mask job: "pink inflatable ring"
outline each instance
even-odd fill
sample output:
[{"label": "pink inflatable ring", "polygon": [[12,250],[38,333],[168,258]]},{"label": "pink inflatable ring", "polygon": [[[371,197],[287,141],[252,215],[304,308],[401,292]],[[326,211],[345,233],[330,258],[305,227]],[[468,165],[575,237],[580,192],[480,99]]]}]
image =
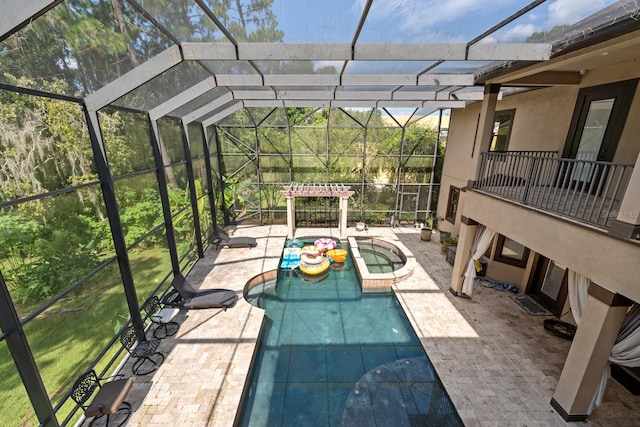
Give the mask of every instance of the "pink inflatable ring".
[{"label": "pink inflatable ring", "polygon": [[314,245],[322,251],[330,250],[336,248],[337,244],[334,239],[328,238],[318,238],[314,243]]}]

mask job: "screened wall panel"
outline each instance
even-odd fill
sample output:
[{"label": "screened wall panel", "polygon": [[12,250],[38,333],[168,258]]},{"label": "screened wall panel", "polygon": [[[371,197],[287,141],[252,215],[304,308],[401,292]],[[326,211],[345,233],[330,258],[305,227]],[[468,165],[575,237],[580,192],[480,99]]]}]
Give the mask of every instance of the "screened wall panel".
[{"label": "screened wall panel", "polygon": [[[71,387],[75,378],[87,368],[87,363],[95,359],[130,317],[117,264],[113,263],[89,281],[73,291],[65,298],[54,304],[42,315],[24,325],[25,336],[28,341],[41,375],[43,382],[53,404],[59,403],[63,393]],[[106,358],[96,369],[100,369],[110,359]],[[120,347],[116,346],[110,354],[113,355]],[[69,343],[73,343],[72,352]]]},{"label": "screened wall panel", "polygon": [[199,159],[205,156],[202,134],[201,126],[197,123],[193,122],[188,125],[187,129],[190,145],[192,159]]},{"label": "screened wall panel", "polygon": [[[273,209],[285,212],[286,202],[269,199],[274,190],[264,191],[264,185],[284,186],[293,183],[341,183],[350,186],[356,193],[350,200],[349,222],[354,220],[352,216],[362,217],[366,211],[372,223],[389,224],[391,219],[415,222],[426,219],[435,206],[434,190],[439,183],[439,176],[434,167],[441,151],[436,145],[437,120],[425,120],[420,116],[393,117],[385,110],[278,108],[266,114],[267,109],[252,109],[248,112],[238,112],[223,120],[217,129],[222,141],[221,160],[223,179],[229,188],[242,188],[243,184],[260,187],[261,200],[246,197],[241,190],[236,198],[231,190],[226,192],[229,218],[234,219],[238,212],[253,212],[253,219],[271,220]],[[255,130],[248,126],[249,118],[261,124]],[[303,208],[296,203],[296,210],[313,209],[309,204]]]},{"label": "screened wall panel", "polygon": [[328,150],[331,155],[356,154],[362,153],[364,145],[364,130],[356,128],[352,129],[340,129],[330,128],[328,134]]},{"label": "screened wall panel", "polygon": [[150,230],[164,222],[162,211],[162,206],[158,189],[158,185],[155,171],[124,177],[114,180],[114,186],[125,238],[126,245],[132,245],[139,239],[143,238]]},{"label": "screened wall panel", "polygon": [[290,150],[288,128],[279,128],[277,127],[273,128],[262,126],[258,128],[258,134],[260,150],[261,154],[279,154],[287,157]]},{"label": "screened wall panel", "polygon": [[288,157],[286,158],[280,155],[261,155],[260,160],[262,181],[265,183],[279,183],[280,185],[289,183],[290,181],[291,163]]},{"label": "screened wall panel", "polygon": [[160,228],[150,234],[133,250],[129,252],[130,265],[136,287],[136,293],[138,300],[138,304],[141,306],[147,298],[153,294],[163,293],[161,289],[158,293],[158,288],[171,270],[171,264],[170,255],[164,228]]},{"label": "screened wall panel", "polygon": [[296,154],[309,154],[319,156],[326,156],[327,134],[326,128],[315,128],[293,127],[291,133],[291,138],[292,152]]},{"label": "screened wall panel", "polygon": [[11,402],[11,404],[4,404],[3,407],[2,419],[4,424],[8,425],[10,419],[17,425],[37,425],[38,421],[31,405],[30,401],[18,372],[5,341],[0,341],[0,373],[2,380],[2,394],[4,402]]},{"label": "screened wall panel", "polygon": [[230,128],[220,133],[221,151],[223,154],[240,153],[249,153],[251,154],[255,152],[256,143],[255,132],[253,128],[243,128],[233,127],[235,128]]},{"label": "screened wall panel", "polygon": [[353,182],[359,185],[362,177],[362,173],[363,157],[351,154],[352,155],[334,156],[330,156],[328,165],[330,172],[330,182],[341,183]]},{"label": "screened wall panel", "polygon": [[154,158],[152,150],[149,126],[145,115],[128,112],[109,108],[99,113],[100,124],[107,157],[112,176],[116,177],[133,172],[155,168]]},{"label": "screened wall panel", "polygon": [[176,163],[185,161],[185,153],[183,145],[182,132],[179,120],[174,119],[165,118],[158,121],[159,139],[158,143],[165,166]]},{"label": "screened wall panel", "polygon": [[309,154],[311,155],[304,156],[296,155],[292,156],[293,164],[293,182],[303,183],[322,183],[326,182],[327,170],[327,163],[326,159],[318,155]]}]

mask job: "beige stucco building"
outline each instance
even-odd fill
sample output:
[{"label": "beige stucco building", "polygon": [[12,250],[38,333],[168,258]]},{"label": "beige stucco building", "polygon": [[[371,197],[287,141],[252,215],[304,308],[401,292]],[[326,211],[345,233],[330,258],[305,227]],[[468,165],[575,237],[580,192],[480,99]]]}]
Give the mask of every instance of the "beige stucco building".
[{"label": "beige stucco building", "polygon": [[[438,211],[441,230],[449,231],[459,239],[450,291],[463,298],[463,281],[478,229],[488,228],[497,232],[485,254],[489,260],[487,274],[490,278],[515,284],[521,293],[529,294],[566,322],[577,323],[567,290],[569,272],[575,272],[589,280],[586,305],[551,404],[567,421],[585,418],[624,318],[631,305],[640,302],[640,88],[637,83],[640,78],[640,32],[635,32],[554,58],[548,62],[518,69],[503,75],[486,75],[484,100],[452,112]],[[530,84],[533,90],[516,93],[498,98],[498,89],[516,84]]]}]

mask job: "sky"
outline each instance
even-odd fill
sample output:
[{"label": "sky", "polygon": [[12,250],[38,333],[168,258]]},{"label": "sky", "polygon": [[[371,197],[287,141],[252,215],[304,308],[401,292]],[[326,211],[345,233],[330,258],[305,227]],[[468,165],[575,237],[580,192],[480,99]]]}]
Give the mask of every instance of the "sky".
[{"label": "sky", "polygon": [[[486,1],[472,0],[374,0],[358,41],[367,43],[466,43],[529,4],[532,0],[492,0],[489,7]],[[366,0],[275,0],[273,6],[280,27],[285,33],[285,42],[295,42],[352,43]],[[490,42],[522,42],[532,33],[550,29],[557,25],[572,24],[617,1],[613,0],[548,0],[511,24],[504,30],[489,38]]]}]

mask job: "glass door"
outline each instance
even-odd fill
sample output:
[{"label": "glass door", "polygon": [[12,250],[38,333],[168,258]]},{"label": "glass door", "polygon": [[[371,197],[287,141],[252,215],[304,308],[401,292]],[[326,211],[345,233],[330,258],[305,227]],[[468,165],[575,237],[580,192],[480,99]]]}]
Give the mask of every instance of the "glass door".
[{"label": "glass door", "polygon": [[586,88],[582,89],[579,93],[563,154],[565,158],[587,161],[574,164],[569,170],[571,184],[580,188],[589,188],[590,183],[600,178],[597,173],[599,169],[590,161],[613,161],[617,145],[629,111],[638,80],[636,79],[616,83]]},{"label": "glass door", "polygon": [[567,267],[546,258],[540,256],[538,260],[534,271],[533,284],[530,292],[531,296],[547,308],[555,315],[560,316],[562,308],[563,308],[568,294],[567,283]]}]

